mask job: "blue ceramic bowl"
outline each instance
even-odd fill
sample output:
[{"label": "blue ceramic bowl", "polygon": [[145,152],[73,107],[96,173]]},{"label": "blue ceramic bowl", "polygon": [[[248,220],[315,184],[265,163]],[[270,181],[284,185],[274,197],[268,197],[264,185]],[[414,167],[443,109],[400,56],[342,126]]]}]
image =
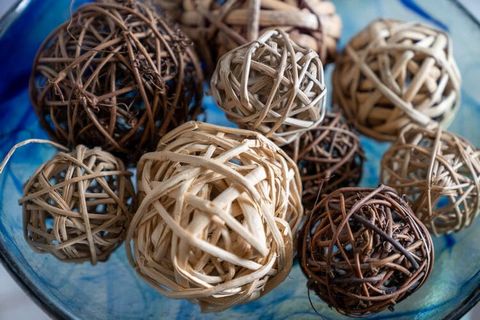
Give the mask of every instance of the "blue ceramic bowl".
[{"label": "blue ceramic bowl", "polygon": [[[221,313],[201,314],[197,306],[182,300],[171,300],[161,296],[138,277],[127,261],[123,247],[116,251],[108,262],[92,266],[88,264],[65,264],[48,255],[35,254],[23,239],[21,208],[17,202],[22,193],[22,186],[35,169],[55,153],[54,148],[32,145],[17,152],[0,179],[0,259],[16,279],[47,312],[56,317],[79,319],[147,319],[151,318],[188,319],[225,319],[318,318],[310,306],[304,277],[296,264],[287,280],[269,294],[258,300]],[[42,39],[59,24],[69,17],[70,0],[23,0],[0,23],[0,156],[4,156],[12,145],[27,138],[48,138],[40,127],[28,98],[28,80],[34,55]],[[454,1],[374,0],[369,1],[339,0],[334,2],[343,20],[344,28],[341,46],[372,19],[380,17],[422,21],[448,31],[454,40],[454,52],[463,76],[462,107],[450,129],[480,146],[480,91],[478,87],[480,76],[480,25]],[[418,291],[395,307],[395,312],[386,311],[369,318],[374,319],[458,319],[478,302],[480,295],[480,218],[475,224],[460,233],[435,239],[435,264],[433,272],[427,283]],[[361,138],[368,157],[361,185],[374,186],[378,183],[378,162],[388,145]],[[208,121],[225,125],[229,124],[210,97],[205,97],[204,103],[207,109]],[[316,297],[312,296],[313,303],[324,319],[345,319]],[[332,66],[328,66],[326,74],[330,77]],[[76,0],[75,7],[83,2]]]}]

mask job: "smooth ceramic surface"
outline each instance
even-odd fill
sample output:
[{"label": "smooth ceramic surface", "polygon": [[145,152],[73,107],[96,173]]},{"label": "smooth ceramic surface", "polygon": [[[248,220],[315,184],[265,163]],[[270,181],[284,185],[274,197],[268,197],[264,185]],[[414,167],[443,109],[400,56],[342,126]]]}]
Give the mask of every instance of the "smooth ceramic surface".
[{"label": "smooth ceramic surface", "polygon": [[[286,281],[263,298],[221,313],[201,314],[198,307],[186,301],[165,299],[142,281],[128,264],[123,246],[106,262],[93,267],[87,263],[75,265],[62,263],[51,256],[35,254],[23,239],[21,208],[17,202],[22,193],[22,186],[37,167],[56,153],[53,148],[33,144],[17,152],[0,179],[0,257],[11,272],[24,287],[51,314],[59,317],[81,319],[228,319],[254,319],[319,318],[310,305],[305,279],[296,263]],[[4,156],[13,144],[28,138],[47,138],[46,133],[41,129],[28,99],[28,79],[34,54],[42,39],[58,24],[68,18],[70,0],[31,0],[24,1],[0,24],[0,71],[0,156]],[[344,46],[348,39],[374,18],[381,17],[422,21],[448,31],[454,39],[454,53],[463,76],[462,107],[451,128],[480,146],[480,91],[478,87],[480,76],[480,26],[453,1],[374,0],[368,1],[338,0],[334,2],[344,22],[344,30],[340,45]],[[435,238],[435,264],[432,276],[420,290],[396,306],[394,312],[388,311],[369,317],[373,319],[457,319],[477,302],[480,296],[480,218],[472,226],[459,234]],[[379,157],[388,146],[362,137],[368,160],[365,167],[362,185],[377,186]],[[207,111],[207,120],[214,123],[230,125],[209,96],[204,101]],[[324,319],[345,319],[312,294],[312,302]],[[328,66],[327,74],[330,78],[332,66]],[[76,0],[74,8],[84,2]]]}]

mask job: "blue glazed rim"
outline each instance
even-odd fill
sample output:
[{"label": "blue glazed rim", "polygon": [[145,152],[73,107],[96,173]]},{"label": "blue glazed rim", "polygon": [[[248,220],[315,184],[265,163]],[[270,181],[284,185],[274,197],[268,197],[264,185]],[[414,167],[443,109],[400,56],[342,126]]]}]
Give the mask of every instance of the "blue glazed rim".
[{"label": "blue glazed rim", "polygon": [[[52,302],[47,295],[40,290],[33,284],[15,261],[2,241],[0,241],[0,261],[7,271],[15,281],[36,304],[51,317],[55,319],[74,319],[67,312]],[[462,303],[457,309],[449,313],[443,320],[457,320],[461,318],[480,302],[480,283]],[[0,18],[0,37],[7,30],[10,25],[17,17],[21,15],[23,11],[31,0],[17,0],[17,2],[8,10],[4,16]],[[480,21],[466,8],[457,0],[450,0],[456,5],[476,24],[480,27]]]}]

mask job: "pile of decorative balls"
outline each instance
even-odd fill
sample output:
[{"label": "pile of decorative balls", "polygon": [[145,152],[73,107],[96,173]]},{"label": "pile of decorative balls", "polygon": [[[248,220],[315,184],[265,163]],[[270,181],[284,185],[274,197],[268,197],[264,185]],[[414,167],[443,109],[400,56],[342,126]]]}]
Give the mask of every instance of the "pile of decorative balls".
[{"label": "pile of decorative balls", "polygon": [[[83,6],[46,38],[35,59],[30,82],[31,101],[41,123],[52,139],[74,150],[57,154],[34,173],[25,186],[22,199],[25,238],[32,248],[69,262],[104,261],[125,240],[128,259],[140,276],[164,296],[192,300],[205,311],[219,311],[263,297],[286,279],[296,257],[306,277],[306,285],[329,305],[345,315],[361,316],[391,308],[423,285],[432,271],[434,251],[431,236],[460,231],[470,225],[480,209],[480,152],[468,141],[446,130],[459,108],[461,82],[448,34],[418,23],[389,20],[375,20],[351,39],[341,53],[336,54],[336,44],[341,32],[341,21],[332,2],[325,0],[293,1],[227,1],[157,0],[155,8],[138,1],[105,0]],[[381,185],[377,188],[358,187],[366,159],[356,130],[372,139],[394,142],[381,160]],[[237,127],[223,127],[196,121],[203,112],[202,105],[204,75],[210,82],[210,90],[218,106]],[[327,88],[322,65],[335,61],[332,88]],[[333,108],[327,108],[327,90],[333,91]],[[136,189],[132,185],[130,167],[136,167]]]}]

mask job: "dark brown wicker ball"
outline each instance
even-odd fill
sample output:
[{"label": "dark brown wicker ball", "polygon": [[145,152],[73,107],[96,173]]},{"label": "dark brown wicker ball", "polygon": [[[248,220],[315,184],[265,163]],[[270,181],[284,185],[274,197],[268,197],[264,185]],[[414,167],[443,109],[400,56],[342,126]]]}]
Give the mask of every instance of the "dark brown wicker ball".
[{"label": "dark brown wicker ball", "polygon": [[434,256],[432,240],[425,226],[419,222],[406,202],[402,200],[392,188],[382,185],[376,189],[364,188],[342,188],[325,197],[315,208],[303,228],[299,237],[299,254],[302,269],[308,279],[308,287],[327,303],[341,313],[350,316],[363,316],[390,308],[411,294],[423,284],[429,275],[433,266]]},{"label": "dark brown wicker ball", "polygon": [[136,1],[103,1],[82,6],[75,12],[70,20],[61,25],[46,38],[36,56],[30,81],[31,100],[43,126],[54,140],[69,146],[80,144],[99,147],[129,160],[136,160],[145,150],[154,149],[160,137],[169,130],[194,117],[199,110],[202,93],[202,74],[196,57],[188,39],[176,28],[170,26],[149,7]]},{"label": "dark brown wicker ball", "polygon": [[350,127],[339,113],[328,113],[320,124],[309,130],[292,143],[283,148],[291,158],[296,162],[299,167],[303,185],[303,191],[302,200],[305,208],[309,210],[312,209],[316,201],[320,198],[320,194],[327,194],[341,187],[356,186],[359,182],[362,176],[364,153],[359,141],[358,136]]}]

